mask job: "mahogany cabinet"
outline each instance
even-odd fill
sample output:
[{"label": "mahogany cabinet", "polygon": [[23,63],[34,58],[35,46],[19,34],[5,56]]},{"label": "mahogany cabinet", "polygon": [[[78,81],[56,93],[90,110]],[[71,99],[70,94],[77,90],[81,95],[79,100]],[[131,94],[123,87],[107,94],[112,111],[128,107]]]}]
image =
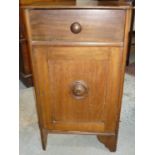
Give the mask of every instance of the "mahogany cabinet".
[{"label": "mahogany cabinet", "polygon": [[115,1],[111,2],[105,1],[79,1],[71,0],[69,1],[57,0],[55,1],[40,3],[32,3],[22,6],[24,13],[24,20],[26,24],[26,30],[28,38],[31,57],[32,66],[36,97],[36,102],[43,149],[46,150],[47,137],[48,133],[61,133],[84,134],[95,134],[102,143],[109,148],[110,151],[116,151],[121,104],[123,88],[124,74],[128,42],[128,36],[130,28],[132,9],[131,3],[126,1]]},{"label": "mahogany cabinet", "polygon": [[23,9],[21,7],[25,5],[32,4],[30,3],[49,2],[53,0],[19,0],[20,6],[19,4],[20,9],[19,16],[19,77],[22,82],[23,82],[26,87],[30,87],[33,86],[32,69],[30,57],[30,49],[28,43],[28,38],[26,33],[26,29],[25,25]]},{"label": "mahogany cabinet", "polygon": [[20,79],[24,84],[25,86],[29,87],[33,85],[32,75],[32,71],[30,57],[30,52],[28,44],[28,39],[26,33],[26,29],[23,15],[23,11],[24,10],[20,9],[19,18],[19,22],[20,20],[19,25],[19,75]]}]

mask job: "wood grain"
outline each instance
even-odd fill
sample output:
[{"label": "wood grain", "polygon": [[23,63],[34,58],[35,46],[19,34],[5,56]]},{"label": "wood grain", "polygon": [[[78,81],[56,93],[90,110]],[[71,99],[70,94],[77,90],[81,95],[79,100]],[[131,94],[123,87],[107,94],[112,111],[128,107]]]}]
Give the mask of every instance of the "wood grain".
[{"label": "wood grain", "polygon": [[[108,147],[111,152],[115,152],[117,148],[117,142],[118,136],[119,124],[121,108],[123,92],[124,77],[125,71],[126,58],[128,49],[129,33],[131,25],[132,10],[127,10],[126,13],[126,21],[124,41],[124,46],[122,54],[120,55],[121,61],[122,59],[121,63],[122,65],[120,67],[121,74],[119,75],[120,81],[120,86],[118,90],[117,89],[118,95],[118,100],[115,105],[117,106],[116,117],[117,115],[115,122],[116,127],[115,128],[115,136],[109,136],[111,137],[103,136],[97,136],[100,142],[104,144]],[[106,132],[106,129],[105,130]]]},{"label": "wood grain", "polygon": [[[118,43],[123,41],[124,34],[124,30],[125,12],[124,10],[58,10],[31,10],[30,13],[30,19],[32,35],[32,40],[35,41],[55,41],[76,42],[102,42],[107,43],[112,42],[116,42]],[[73,34],[70,29],[71,25],[75,22],[81,23],[80,24],[82,28],[81,32],[78,34]]]},{"label": "wood grain", "polygon": [[[71,48],[51,48],[48,53],[48,61],[50,78],[51,84],[50,83],[51,89],[55,90],[53,97],[54,100],[52,104],[54,108],[53,114],[54,113],[53,119],[56,121],[68,122],[70,121],[81,122],[85,122],[104,121],[103,115],[104,113],[104,107],[105,101],[104,101],[106,89],[106,78],[107,70],[106,65],[108,58],[108,50],[103,53],[103,49],[93,48],[75,48],[77,47]],[[82,100],[75,99],[71,93],[71,86],[74,82],[80,80],[84,81],[88,86],[88,96]],[[99,99],[98,95],[101,96]]]},{"label": "wood grain", "polygon": [[[110,2],[105,6],[98,1],[98,4],[91,4],[86,7],[84,3],[80,4],[70,4],[74,1],[69,2],[61,1],[55,1],[42,5],[38,3],[29,6],[25,6],[25,15],[28,38],[29,38],[29,46],[31,50],[31,56],[37,101],[37,108],[39,119],[39,124],[41,132],[43,150],[46,147],[47,133],[61,133],[94,134],[98,135],[99,140],[107,146],[111,152],[116,151],[121,103],[123,89],[124,73],[129,32],[131,20],[131,5],[123,1],[125,8],[120,1],[115,5]],[[77,81],[81,81],[85,83],[88,89],[87,94],[84,98],[76,98],[72,92],[72,85]],[[70,25],[74,22],[79,22],[82,27],[81,33],[73,34],[70,30]],[[110,7],[110,3],[114,6]],[[95,9],[98,7],[103,9]],[[69,3],[67,7],[65,5]]]},{"label": "wood grain", "polygon": [[[64,124],[69,122],[76,122],[77,124],[83,122],[105,122],[105,131],[111,132],[115,132],[116,122],[117,108],[115,105],[117,101],[118,97],[118,93],[119,85],[120,64],[121,64],[120,58],[121,50],[120,48],[98,47],[54,47],[34,46],[33,50],[34,60],[36,66],[35,70],[37,71],[36,76],[38,77],[37,81],[41,81],[45,78],[48,83],[48,88],[43,88],[42,93],[43,93],[42,97],[46,98],[42,104],[42,112],[45,116],[44,121],[48,127],[53,128],[52,122],[56,123],[57,122]],[[71,86],[73,82],[78,80],[82,80],[86,82],[88,86],[89,90],[88,95],[85,99],[77,100],[72,96],[71,91]],[[93,132],[97,131],[94,123],[94,129],[92,129],[92,133]],[[40,83],[45,86],[45,81]],[[113,98],[109,97],[109,96],[113,95]],[[71,125],[76,125],[75,123]],[[41,68],[44,67],[44,69]]]},{"label": "wood grain", "polygon": [[123,47],[124,43],[122,42],[94,42],[96,41],[90,42],[81,42],[69,41],[71,42],[62,41],[58,40],[60,41],[32,41],[32,45],[39,45],[54,46],[64,46],[62,47],[66,46],[70,46],[68,47],[75,46],[90,46],[88,47],[95,46],[99,46],[97,47],[101,46],[104,47],[102,46],[109,47]]},{"label": "wood grain", "polygon": [[30,51],[28,46],[28,42],[26,32],[26,30],[24,18],[24,14],[22,9],[20,9],[19,20],[20,18],[20,29],[19,48],[20,46],[19,50],[20,60],[19,58],[20,71],[19,69],[20,73],[20,80],[28,87],[32,86],[33,85],[32,74],[32,69],[30,59]]},{"label": "wood grain", "polygon": [[53,124],[52,122],[52,127],[49,129],[56,131],[58,130],[59,132],[60,128],[62,132],[64,131],[68,131],[72,132],[71,131],[77,132],[81,131],[79,132],[91,132],[95,134],[95,132],[102,133],[104,132],[104,123],[102,122],[83,122],[79,123],[75,122],[54,122]]}]

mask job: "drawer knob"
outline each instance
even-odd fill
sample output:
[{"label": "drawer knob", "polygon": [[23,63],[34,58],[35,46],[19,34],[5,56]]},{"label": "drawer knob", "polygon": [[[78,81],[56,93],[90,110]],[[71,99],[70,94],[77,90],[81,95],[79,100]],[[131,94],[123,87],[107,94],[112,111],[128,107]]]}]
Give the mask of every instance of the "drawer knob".
[{"label": "drawer knob", "polygon": [[81,25],[77,22],[74,22],[71,26],[70,28],[72,32],[72,33],[76,34],[80,33],[82,29]]},{"label": "drawer knob", "polygon": [[73,96],[77,99],[81,99],[86,97],[88,92],[88,88],[85,82],[83,81],[75,81],[72,86],[72,92]]}]

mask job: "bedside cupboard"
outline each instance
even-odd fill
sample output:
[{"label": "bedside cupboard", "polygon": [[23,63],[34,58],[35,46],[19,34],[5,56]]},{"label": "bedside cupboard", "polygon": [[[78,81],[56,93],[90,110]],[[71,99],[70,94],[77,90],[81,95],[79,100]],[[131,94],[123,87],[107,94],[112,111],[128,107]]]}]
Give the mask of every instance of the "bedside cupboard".
[{"label": "bedside cupboard", "polygon": [[132,6],[130,1],[111,1],[89,0],[85,1],[75,0],[63,1],[65,0],[55,0],[48,2],[38,2],[30,3],[20,6],[24,14],[24,20],[26,24],[26,32],[28,39],[30,51],[36,97],[36,103],[43,149],[46,150],[47,137],[48,133],[94,134],[111,151],[116,151],[116,147],[118,134],[119,121],[123,88],[124,75],[128,42],[128,36],[131,24]]}]

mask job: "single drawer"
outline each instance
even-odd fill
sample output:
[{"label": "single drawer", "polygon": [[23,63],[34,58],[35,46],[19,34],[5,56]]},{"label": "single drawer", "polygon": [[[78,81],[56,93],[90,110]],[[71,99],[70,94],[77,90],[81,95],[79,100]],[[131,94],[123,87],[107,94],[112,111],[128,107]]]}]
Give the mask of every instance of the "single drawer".
[{"label": "single drawer", "polygon": [[73,9],[63,10],[65,9],[55,10],[46,9],[44,10],[38,9],[36,10],[32,10],[28,13],[30,13],[30,23],[32,36],[32,40],[35,41],[54,41],[77,42],[96,42],[115,43],[123,42],[124,35],[125,11],[123,10],[96,10],[84,9],[86,10]]}]

